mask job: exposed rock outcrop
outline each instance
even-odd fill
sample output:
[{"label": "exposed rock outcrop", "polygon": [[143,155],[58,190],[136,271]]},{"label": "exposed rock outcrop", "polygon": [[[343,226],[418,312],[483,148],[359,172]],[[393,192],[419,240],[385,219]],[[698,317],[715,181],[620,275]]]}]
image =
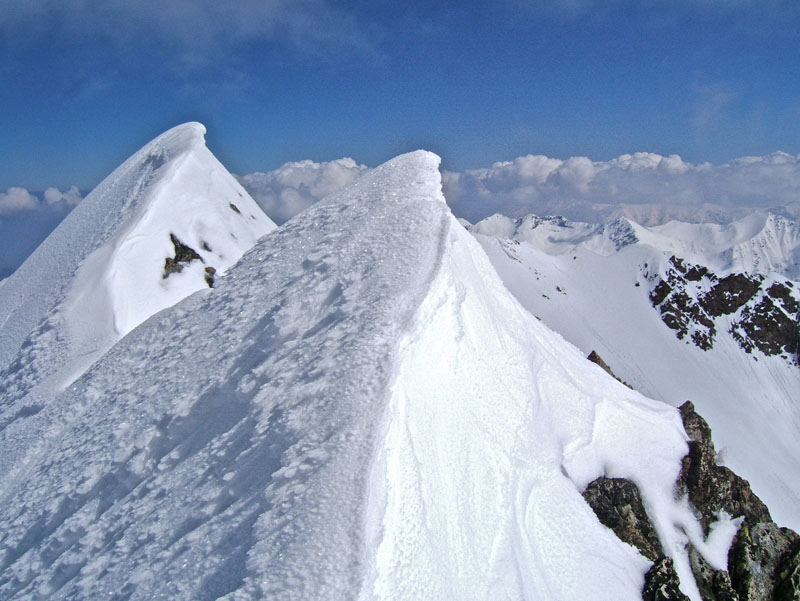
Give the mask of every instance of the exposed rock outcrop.
[{"label": "exposed rock outcrop", "polygon": [[739,601],[739,597],[733,587],[729,573],[727,571],[717,570],[710,566],[698,551],[694,548],[690,546],[689,553],[690,563],[694,577],[702,598],[706,601]]},{"label": "exposed rock outcrop", "polygon": [[645,582],[642,594],[643,601],[690,601],[688,597],[679,590],[679,579],[671,558],[662,556],[653,565],[645,575]]},{"label": "exposed rock outcrop", "polygon": [[[195,250],[178,239],[175,235],[171,233],[170,238],[175,252],[174,257],[167,257],[165,260],[164,271],[161,278],[165,279],[174,273],[180,273],[184,267],[193,261],[198,260],[202,263],[206,263],[203,259]],[[204,269],[204,279],[209,288],[213,288],[216,274],[216,268],[207,265]],[[202,242],[201,248],[206,251],[210,251],[210,248],[206,242]]]},{"label": "exposed rock outcrop", "polygon": [[174,257],[167,257],[165,261],[163,277],[165,279],[173,273],[178,273],[182,271],[184,266],[192,261],[197,260],[203,261],[200,255],[192,248],[180,241],[175,235],[171,233],[170,238],[175,251]]},{"label": "exposed rock outcrop", "polygon": [[[687,401],[679,408],[689,441],[689,453],[684,457],[682,470],[676,485],[676,494],[686,495],[706,533],[722,513],[743,519],[728,554],[728,571],[714,569],[695,548],[689,548],[690,565],[703,601],[800,601],[800,536],[791,530],[779,527],[772,521],[767,507],[752,491],[748,482],[726,467],[717,465],[710,427],[695,410],[693,404]],[[620,539],[632,545],[654,563],[646,575],[642,597],[646,600],[672,601],[688,599],[678,588],[679,581],[671,559],[664,556],[654,528],[646,513],[636,486],[631,481],[615,478],[600,478],[589,484],[583,495],[602,523],[614,531]]]},{"label": "exposed rock outcrop", "polygon": [[595,350],[592,350],[587,357],[588,360],[598,365],[599,366],[610,375],[623,384],[629,388],[633,388],[627,383],[620,378],[612,371],[610,367]]},{"label": "exposed rock outcrop", "polygon": [[673,256],[669,260],[670,265],[663,274],[644,274],[653,283],[649,293],[650,304],[660,313],[663,322],[676,333],[678,339],[687,341],[706,351],[712,349],[720,331],[726,331],[747,354],[756,349],[767,356],[780,355],[790,361],[800,363],[800,295],[791,280],[775,281],[760,275],[733,273],[721,278],[703,266],[687,264],[683,259]]},{"label": "exposed rock outcrop", "polygon": [[752,491],[748,482],[738,476],[728,468],[716,465],[716,453],[711,437],[711,430],[707,423],[694,409],[694,405],[688,401],[680,407],[685,430],[689,438],[689,453],[683,458],[683,466],[678,485],[679,490],[688,493],[691,504],[698,511],[704,530],[708,532],[709,525],[717,519],[717,514],[722,510],[732,517],[745,516],[745,520],[752,524],[772,521],[768,509]]},{"label": "exposed rock outcrop", "polygon": [[583,497],[594,511],[601,523],[610,528],[623,541],[635,547],[646,557],[655,563],[663,554],[657,534],[644,509],[638,489],[633,482],[625,479],[601,477],[591,482],[583,493]]},{"label": "exposed rock outcrop", "polygon": [[[763,601],[780,598],[800,600],[800,589],[796,578],[793,585],[791,574],[800,573],[800,536],[786,528],[779,528],[772,520],[766,506],[752,491],[748,482],[723,466],[718,466],[710,428],[703,418],[696,412],[692,403],[687,401],[679,408],[689,440],[690,451],[684,459],[682,472],[678,484],[679,490],[688,494],[690,503],[698,512],[701,522],[706,531],[721,510],[734,517],[742,517],[743,521],[735,537],[728,556],[728,574],[707,570],[698,559],[693,559],[692,566],[705,600],[736,599],[742,601]],[[731,589],[738,595],[734,598]]]}]

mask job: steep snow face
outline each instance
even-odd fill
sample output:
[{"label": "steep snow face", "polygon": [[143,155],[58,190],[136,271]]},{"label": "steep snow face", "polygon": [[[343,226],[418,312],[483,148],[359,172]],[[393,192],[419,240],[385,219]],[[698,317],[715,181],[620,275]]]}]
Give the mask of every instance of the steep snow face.
[{"label": "steep snow face", "polygon": [[[655,283],[672,279],[668,276],[676,267],[666,254],[649,245],[634,244],[606,257],[579,247],[571,253],[553,256],[526,242],[476,236],[507,287],[527,309],[586,353],[596,350],[619,377],[648,396],[677,406],[690,398],[712,426],[722,462],[751,483],[754,491],[768,506],[776,523],[796,529],[800,528],[800,438],[800,407],[797,403],[797,392],[800,388],[800,370],[791,357],[765,355],[756,347],[747,353],[736,338],[744,311],[761,303],[766,290],[785,283],[786,279],[773,273],[754,285],[759,291],[735,313],[714,316],[712,347],[704,350],[691,339],[694,334],[709,335],[701,311],[696,322],[688,319],[686,336],[681,339],[652,299]],[[684,294],[688,309],[717,282],[699,276],[682,289],[673,282],[675,293]],[[796,298],[796,284],[787,290]],[[677,322],[688,316],[677,315]]]},{"label": "steep snow face", "polygon": [[670,407],[646,399],[617,382],[529,314],[506,291],[481,249],[455,220],[450,220],[446,246],[437,276],[399,350],[397,373],[389,401],[387,434],[373,471],[373,492],[384,511],[370,515],[370,538],[378,543],[371,590],[362,592],[361,599],[641,599],[642,575],[650,563],[602,527],[579,494],[589,482],[602,475],[632,479],[639,486],[666,553],[675,557],[687,594],[699,599],[684,552],[687,539],[706,551],[706,544],[687,506],[673,500],[673,485],[686,449],[683,430]]},{"label": "steep snow face", "polygon": [[645,244],[695,263],[706,266],[719,273],[745,272],[765,275],[775,272],[795,280],[800,279],[800,223],[770,213],[755,213],[738,221],[724,225],[687,223],[672,221],[663,225],[646,227],[621,217],[605,224],[590,224],[570,221],[560,217],[540,217],[532,215],[516,220],[500,215],[493,215],[468,228],[475,233],[505,239],[513,239],[526,242],[549,255],[560,255],[582,248],[604,255],[610,255],[631,244]]},{"label": "steep snow face", "polygon": [[648,229],[649,235],[641,235],[641,241],[667,252],[672,252],[692,262],[700,263],[720,272],[746,272],[766,275],[773,271],[791,279],[800,280],[800,223],[769,213],[756,213],[728,225],[704,224],[691,224],[672,222]]},{"label": "steep snow face", "polygon": [[[27,363],[36,362],[38,379],[48,372],[62,374],[52,385],[59,386],[78,375],[117,340],[148,317],[199,289],[206,288],[265,233],[276,227],[204,145],[204,127],[196,122],[175,127],[146,145],[103,181],[67,218],[0,289],[0,366],[6,366],[22,348]],[[10,370],[21,377],[14,365]]]},{"label": "steep snow face", "polygon": [[673,500],[673,486],[687,447],[678,411],[625,388],[531,316],[506,292],[477,243],[450,215],[441,195],[437,156],[420,151],[389,161],[262,239],[214,288],[160,313],[126,336],[65,392],[37,408],[44,433],[0,477],[0,596],[6,599],[112,599],[375,599],[638,599],[648,562],[599,523],[579,492],[599,475],[626,477],[637,483],[666,552],[674,556],[688,593],[698,599],[683,549],[688,539],[705,551],[700,528],[683,502]]}]

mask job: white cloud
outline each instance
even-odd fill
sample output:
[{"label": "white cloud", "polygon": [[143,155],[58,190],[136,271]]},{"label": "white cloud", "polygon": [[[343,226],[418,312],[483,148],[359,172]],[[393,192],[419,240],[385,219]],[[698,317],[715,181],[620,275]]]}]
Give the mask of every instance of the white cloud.
[{"label": "white cloud", "polygon": [[43,196],[46,203],[50,206],[62,205],[69,208],[73,207],[79,203],[82,199],[81,191],[74,185],[67,190],[63,192],[57,188],[51,187],[46,189]]},{"label": "white cloud", "polygon": [[9,187],[6,192],[0,192],[0,215],[9,215],[20,212],[33,210],[39,207],[39,200],[27,190],[21,187]]},{"label": "white cloud", "polygon": [[350,157],[321,163],[308,160],[287,163],[275,170],[264,173],[260,172],[249,174],[239,178],[242,184],[270,217],[278,223],[282,223],[322,198],[334,192],[353,181],[367,170],[366,166],[357,164]]},{"label": "white cloud", "polygon": [[442,173],[444,193],[456,214],[474,222],[497,212],[512,216],[534,213],[541,215],[560,214],[573,219],[590,221],[623,214],[645,223],[659,223],[670,219],[725,221],[756,209],[772,209],[793,215],[800,215],[800,157],[777,152],[763,157],[743,157],[718,166],[685,162],[677,155],[666,156],[650,153],[627,154],[608,161],[592,161],[585,157],[575,157],[565,160],[533,155],[495,164],[484,169]]},{"label": "white cloud", "polygon": [[[564,160],[538,155],[521,156],[511,161],[497,162],[486,168],[456,172],[442,172],[444,194],[456,215],[474,222],[495,213],[517,216],[533,213],[541,215],[561,214],[573,220],[596,221],[623,215],[644,224],[658,224],[669,220],[726,222],[756,210],[771,209],[793,217],[800,217],[800,157],[781,152],[759,157],[744,157],[719,165],[688,163],[679,156],[639,152],[623,155],[608,161],[593,161],[585,157],[574,157]],[[366,167],[346,158],[322,163],[307,160],[285,164],[274,171],[246,175],[238,178],[264,210],[280,224],[320,199],[350,183],[366,171]]]},{"label": "white cloud", "polygon": [[82,200],[82,196],[77,186],[72,186],[67,190],[63,192],[53,186],[46,189],[41,199],[23,187],[9,187],[6,192],[0,192],[0,216],[10,216],[18,213],[49,210],[60,212],[68,211]]}]

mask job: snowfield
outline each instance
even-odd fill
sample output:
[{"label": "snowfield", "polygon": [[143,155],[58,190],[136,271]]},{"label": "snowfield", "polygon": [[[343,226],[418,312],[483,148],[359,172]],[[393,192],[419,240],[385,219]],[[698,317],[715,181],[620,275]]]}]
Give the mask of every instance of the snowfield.
[{"label": "snowfield", "polygon": [[711,223],[700,224],[671,221],[662,225],[646,227],[622,217],[606,223],[588,223],[571,221],[559,216],[551,217],[527,216],[517,220],[498,213],[467,227],[474,233],[501,239],[514,239],[527,243],[546,254],[554,256],[572,252],[580,248],[604,256],[612,255],[626,246],[637,244],[650,246],[664,253],[676,255],[691,263],[703,265],[720,274],[743,272],[766,275],[777,273],[793,280],[800,280],[800,223],[768,212],[757,212],[737,221],[722,225]]},{"label": "snowfield", "polygon": [[[1,424],[5,447],[17,449],[0,478],[0,596],[4,599],[141,599],[510,600],[639,599],[649,561],[602,526],[579,493],[600,475],[629,478],[637,484],[666,553],[674,557],[686,593],[699,600],[684,548],[690,539],[714,566],[722,563],[735,527],[725,521],[708,542],[684,499],[673,499],[673,487],[688,445],[678,411],[624,387],[526,311],[505,289],[478,243],[451,215],[442,197],[438,156],[420,151],[390,160],[265,236],[214,284],[153,315],[122,338],[64,391],[18,407],[10,421]],[[195,248],[213,235],[202,231],[182,241]],[[8,423],[26,444],[14,447]]]}]

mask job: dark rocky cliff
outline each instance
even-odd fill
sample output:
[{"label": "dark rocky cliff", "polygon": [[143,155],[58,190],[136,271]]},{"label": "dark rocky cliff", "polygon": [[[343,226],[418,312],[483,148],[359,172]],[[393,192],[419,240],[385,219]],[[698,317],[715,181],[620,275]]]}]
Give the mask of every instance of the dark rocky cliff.
[{"label": "dark rocky cliff", "polygon": [[[714,570],[694,548],[688,550],[694,576],[704,601],[800,601],[800,536],[791,530],[779,527],[772,521],[767,507],[751,490],[748,482],[724,466],[717,465],[710,427],[694,409],[693,403],[687,401],[680,408],[685,430],[689,438],[689,453],[684,457],[681,474],[676,484],[676,495],[687,495],[706,533],[721,511],[732,517],[743,518],[728,555],[728,571]],[[634,546],[654,564],[646,575],[642,596],[645,601],[687,600],[686,596],[678,589],[679,581],[670,557],[665,556],[634,484],[624,479],[599,478],[589,485],[583,495],[602,523],[613,530],[620,539]]]}]

